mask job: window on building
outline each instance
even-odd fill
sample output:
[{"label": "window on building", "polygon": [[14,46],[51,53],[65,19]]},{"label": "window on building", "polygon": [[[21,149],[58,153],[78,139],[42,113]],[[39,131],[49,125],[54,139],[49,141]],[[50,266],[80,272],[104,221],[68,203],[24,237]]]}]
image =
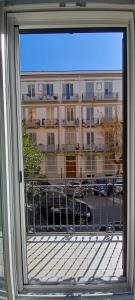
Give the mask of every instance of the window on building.
[{"label": "window on building", "polygon": [[86,166],[87,170],[91,172],[95,172],[96,170],[96,164],[95,153],[89,153],[91,154],[87,154],[86,159]]},{"label": "window on building", "polygon": [[109,119],[111,122],[112,118],[112,106],[105,106],[105,120],[106,118],[109,122]]},{"label": "window on building", "polygon": [[86,99],[93,99],[94,97],[94,82],[86,82]]},{"label": "window on building", "polygon": [[70,99],[71,96],[72,98],[73,94],[73,84],[71,83],[65,83],[67,84],[63,84],[63,98],[68,99]]},{"label": "window on building", "polygon": [[92,125],[94,125],[94,108],[92,107],[87,107],[86,112],[87,120],[87,124]]},{"label": "window on building", "polygon": [[73,107],[68,107],[66,110],[66,115],[67,121],[74,121],[75,117],[75,112]]},{"label": "window on building", "polygon": [[56,156],[50,155],[48,155],[47,158],[47,168],[48,172],[49,170],[53,171],[57,169],[57,160]]},{"label": "window on building", "polygon": [[93,145],[94,143],[94,132],[87,132],[86,137],[87,145]]},{"label": "window on building", "polygon": [[33,121],[36,119],[36,109],[34,108],[28,108],[28,120],[32,122]]},{"label": "window on building", "polygon": [[28,87],[28,96],[31,97],[35,97],[35,85],[33,84],[29,84]]},{"label": "window on building", "polygon": [[49,120],[53,120],[54,118],[54,107],[51,106],[46,108],[47,114],[47,119]]},{"label": "window on building", "polygon": [[30,132],[29,135],[30,138],[32,143],[35,145],[37,144],[37,133],[35,132]]},{"label": "window on building", "polygon": [[105,98],[111,98],[113,94],[112,92],[113,90],[113,86],[112,82],[104,82],[104,94]]},{"label": "window on building", "polygon": [[65,144],[68,144],[66,145],[70,144],[71,145],[76,143],[76,133],[74,129],[74,131],[68,130],[67,130],[65,134]]},{"label": "window on building", "polygon": [[55,143],[55,136],[53,132],[49,133],[47,133],[47,145],[54,145]]},{"label": "window on building", "polygon": [[42,87],[43,91],[43,95],[46,96],[53,96],[53,84],[43,84]]}]

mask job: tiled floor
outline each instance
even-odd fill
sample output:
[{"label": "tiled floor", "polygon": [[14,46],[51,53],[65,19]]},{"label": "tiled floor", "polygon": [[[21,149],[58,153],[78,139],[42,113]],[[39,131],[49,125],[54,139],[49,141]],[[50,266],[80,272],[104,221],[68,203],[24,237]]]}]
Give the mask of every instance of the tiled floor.
[{"label": "tiled floor", "polygon": [[122,275],[122,235],[101,235],[97,236],[83,235],[68,235],[63,235],[33,236],[27,238],[27,251],[28,273],[28,278],[31,283],[46,283],[57,284],[55,283],[67,284],[71,283],[73,284],[104,282],[123,280]]}]

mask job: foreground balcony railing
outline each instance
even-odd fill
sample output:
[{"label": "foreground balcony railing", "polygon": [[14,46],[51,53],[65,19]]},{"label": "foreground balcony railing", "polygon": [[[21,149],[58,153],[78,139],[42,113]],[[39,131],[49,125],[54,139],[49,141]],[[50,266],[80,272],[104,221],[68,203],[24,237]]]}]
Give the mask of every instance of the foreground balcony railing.
[{"label": "foreground balcony railing", "polygon": [[83,93],[82,95],[82,99],[83,101],[94,100],[118,100],[119,94],[118,96],[118,92],[111,92],[107,94],[103,92],[95,93],[96,92],[91,92],[89,93]]},{"label": "foreground balcony railing", "polygon": [[58,99],[58,95],[57,94],[49,95],[44,94],[40,93],[38,94],[32,94],[34,95],[30,94],[22,94],[22,101],[47,101],[45,102],[52,101],[56,101],[57,103]]},{"label": "foreground balcony railing", "polygon": [[88,180],[73,182],[74,181],[58,184],[51,184],[47,181],[33,180],[25,180],[26,220],[27,233],[44,232],[50,231],[55,232],[63,232],[77,231],[75,232],[106,231],[110,232],[117,231],[121,231],[123,227],[122,222],[122,201],[123,187],[122,183],[118,184],[114,180],[105,184],[92,184]]}]

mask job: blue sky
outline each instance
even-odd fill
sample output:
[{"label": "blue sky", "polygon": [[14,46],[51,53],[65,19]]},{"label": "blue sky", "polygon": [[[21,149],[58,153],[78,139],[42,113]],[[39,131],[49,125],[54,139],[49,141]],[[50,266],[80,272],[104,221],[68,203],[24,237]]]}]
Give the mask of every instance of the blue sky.
[{"label": "blue sky", "polygon": [[21,71],[53,71],[76,70],[118,70],[122,69],[122,33],[76,33],[72,34],[24,34],[20,35],[20,59]]}]

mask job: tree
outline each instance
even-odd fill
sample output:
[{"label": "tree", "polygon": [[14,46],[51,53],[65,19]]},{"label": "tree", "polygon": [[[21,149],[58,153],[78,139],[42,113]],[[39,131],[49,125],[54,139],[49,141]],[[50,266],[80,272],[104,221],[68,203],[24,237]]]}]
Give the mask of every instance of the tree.
[{"label": "tree", "polygon": [[106,162],[108,164],[114,164],[117,166],[116,171],[116,175],[120,175],[120,174],[122,167],[123,162],[122,149],[122,134],[123,128],[122,123],[118,118],[117,113],[116,116],[112,119],[110,119],[102,118],[102,134],[104,135],[105,139],[105,150],[103,154]]},{"label": "tree", "polygon": [[39,173],[40,169],[40,164],[43,158],[43,156],[42,154],[36,147],[32,142],[30,137],[28,133],[24,132],[23,135],[23,150],[24,168],[24,176],[27,177],[32,176],[38,173]]}]

